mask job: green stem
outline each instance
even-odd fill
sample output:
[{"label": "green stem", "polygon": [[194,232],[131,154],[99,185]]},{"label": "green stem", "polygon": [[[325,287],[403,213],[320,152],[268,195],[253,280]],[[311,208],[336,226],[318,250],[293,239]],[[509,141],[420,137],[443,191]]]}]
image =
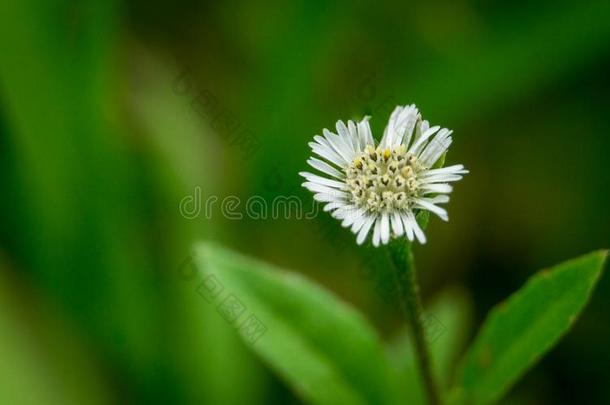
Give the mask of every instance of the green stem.
[{"label": "green stem", "polygon": [[440,405],[441,401],[439,392],[434,378],[432,372],[429,352],[424,332],[423,319],[423,311],[412,250],[411,243],[402,239],[398,239],[390,243],[389,248],[390,257],[395,269],[395,277],[402,309],[407,318],[415,345],[415,350],[420,371],[425,387],[428,399],[431,405]]}]

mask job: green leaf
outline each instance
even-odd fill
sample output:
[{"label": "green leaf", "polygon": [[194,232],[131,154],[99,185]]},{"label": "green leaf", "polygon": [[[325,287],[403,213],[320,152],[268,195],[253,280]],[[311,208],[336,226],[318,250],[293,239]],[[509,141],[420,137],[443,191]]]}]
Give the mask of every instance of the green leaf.
[{"label": "green leaf", "polygon": [[288,383],[301,398],[308,402],[318,404],[386,404],[401,403],[396,377],[375,332],[358,313],[322,289],[298,275],[279,271],[272,266],[240,255],[211,243],[199,243],[194,250],[193,257],[199,271],[203,273],[202,293],[239,332],[245,342]]},{"label": "green leaf", "polygon": [[541,271],[530,279],[523,288],[492,310],[488,318],[471,348],[465,356],[452,397],[456,403],[485,404],[499,400],[516,381],[547,352],[572,325],[585,305],[602,271],[608,251],[598,251],[560,264],[551,269]]}]

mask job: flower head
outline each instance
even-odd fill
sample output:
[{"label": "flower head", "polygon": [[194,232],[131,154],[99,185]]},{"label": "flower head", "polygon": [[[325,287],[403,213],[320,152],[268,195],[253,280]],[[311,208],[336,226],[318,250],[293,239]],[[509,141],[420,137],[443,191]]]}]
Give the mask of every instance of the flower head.
[{"label": "flower head", "polygon": [[343,227],[349,227],[357,236],[357,243],[362,244],[373,229],[372,245],[387,244],[391,237],[397,238],[404,235],[412,242],[416,237],[422,244],[427,240],[415,217],[417,210],[428,210],[447,222],[447,211],[438,205],[449,201],[449,194],[453,188],[447,183],[459,180],[468,172],[462,165],[434,168],[435,164],[447,150],[452,141],[450,130],[438,126],[430,127],[428,121],[422,119],[415,105],[395,107],[379,145],[375,146],[367,116],[359,123],[338,121],[336,125],[337,134],[324,129],[323,136],[317,135],[309,145],[316,156],[308,160],[309,164],[325,176],[304,172],[299,173],[307,180],[302,185],[314,193],[314,200],[325,203],[324,210],[332,213],[333,217],[342,220]]}]

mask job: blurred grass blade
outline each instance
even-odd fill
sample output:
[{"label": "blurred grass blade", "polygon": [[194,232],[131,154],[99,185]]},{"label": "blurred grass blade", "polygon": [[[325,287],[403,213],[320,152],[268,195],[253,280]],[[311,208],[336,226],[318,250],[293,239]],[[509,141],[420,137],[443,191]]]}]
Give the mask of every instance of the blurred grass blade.
[{"label": "blurred grass blade", "polygon": [[544,270],[533,276],[523,288],[492,310],[474,343],[466,355],[452,396],[456,403],[479,404],[486,404],[495,402],[533,365],[547,352],[572,325],[585,305],[602,272],[608,251],[597,251],[581,257],[562,263],[549,270]]},{"label": "blurred grass blade", "polygon": [[50,405],[79,404],[107,404],[116,403],[116,399],[109,395],[108,385],[100,371],[101,367],[70,323],[54,310],[53,306],[36,298],[36,292],[26,287],[8,266],[4,257],[0,253],[0,360],[0,404],[45,404]]},{"label": "blurred grass blade", "polygon": [[[218,311],[234,324],[244,340],[260,356],[288,383],[301,398],[310,403],[321,404],[386,404],[401,403],[395,377],[376,334],[364,319],[355,311],[312,283],[294,274],[283,273],[269,265],[237,254],[211,243],[200,243],[195,247],[193,255],[199,271],[204,274],[204,286],[213,286],[206,291],[218,306]],[[260,334],[254,339],[248,326],[257,323]]]},{"label": "blurred grass blade", "polygon": [[[433,371],[442,388],[446,389],[453,371],[453,366],[457,357],[466,343],[472,320],[472,306],[466,291],[456,288],[449,288],[440,293],[425,312],[426,335],[429,342],[433,366]],[[400,374],[402,389],[408,397],[407,404],[425,404],[425,396],[412,349],[412,344],[408,335],[407,330],[403,330],[390,345],[388,349],[389,354]]]},{"label": "blurred grass blade", "polygon": [[164,394],[170,385],[157,384],[166,366],[163,358],[164,342],[158,336],[163,324],[161,308],[167,307],[161,298],[155,262],[161,255],[152,255],[148,217],[150,204],[139,193],[147,174],[136,159],[121,121],[116,62],[118,48],[120,8],[116,1],[97,0],[88,2],[7,0],[0,2],[0,48],[3,52],[0,67],[1,96],[8,129],[7,145],[15,165],[10,172],[17,186],[20,226],[12,231],[20,246],[10,252],[11,258],[63,307],[101,347],[109,362],[122,370],[124,384],[151,388],[149,396],[154,399]]},{"label": "blurred grass blade", "polygon": [[[198,279],[188,277],[191,267],[190,256],[178,266],[169,259],[164,268],[176,268],[164,282],[168,299],[164,304],[166,315],[171,321],[171,333],[164,335],[165,354],[179,390],[184,393],[185,403],[225,404],[263,404],[270,374],[262,371],[263,365],[241,342],[239,338],[217,313],[213,306],[200,304],[204,301],[197,291]],[[190,92],[178,93],[172,85],[183,73],[172,64],[168,63],[146,48],[140,45],[134,47],[129,91],[130,111],[142,134],[141,148],[147,152],[150,161],[155,163],[155,184],[150,184],[149,199],[163,215],[176,209],[176,203],[199,187],[207,194],[214,191],[214,178],[204,175],[212,170],[214,145],[209,144],[209,130],[190,103],[196,93],[196,86],[191,85]],[[214,220],[200,215],[193,219],[173,221],[171,229],[166,222],[166,234],[173,233],[173,237],[163,240],[169,258],[178,258],[193,241],[208,234],[214,226]],[[168,190],[161,194],[159,190]]]}]

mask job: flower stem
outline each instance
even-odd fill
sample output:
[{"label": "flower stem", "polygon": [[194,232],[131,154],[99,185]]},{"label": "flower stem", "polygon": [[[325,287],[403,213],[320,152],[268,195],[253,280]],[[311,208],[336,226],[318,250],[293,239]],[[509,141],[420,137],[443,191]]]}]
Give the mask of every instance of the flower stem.
[{"label": "flower stem", "polygon": [[395,269],[395,274],[401,307],[403,312],[407,318],[415,345],[415,350],[418,364],[430,405],[440,405],[441,401],[439,392],[434,378],[432,372],[428,347],[425,337],[423,322],[423,311],[412,250],[411,243],[402,239],[398,239],[391,242],[389,246],[390,257]]}]

